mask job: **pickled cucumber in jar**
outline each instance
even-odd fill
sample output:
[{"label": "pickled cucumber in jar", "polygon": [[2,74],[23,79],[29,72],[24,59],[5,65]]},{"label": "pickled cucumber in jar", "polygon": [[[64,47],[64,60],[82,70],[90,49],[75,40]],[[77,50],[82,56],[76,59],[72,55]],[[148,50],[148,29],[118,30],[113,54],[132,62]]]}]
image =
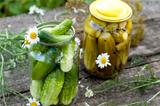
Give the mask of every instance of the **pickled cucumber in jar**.
[{"label": "pickled cucumber in jar", "polygon": [[[98,0],[93,2],[90,6],[90,13],[86,19],[85,21],[84,30],[84,38],[83,42],[84,58],[83,56],[84,65],[86,69],[90,74],[103,79],[115,77],[115,75],[122,70],[126,63],[128,58],[128,54],[130,46],[131,41],[132,23],[131,17],[132,15],[132,10],[130,6],[126,3],[122,1],[118,0]],[[113,3],[112,5],[110,4]]]}]

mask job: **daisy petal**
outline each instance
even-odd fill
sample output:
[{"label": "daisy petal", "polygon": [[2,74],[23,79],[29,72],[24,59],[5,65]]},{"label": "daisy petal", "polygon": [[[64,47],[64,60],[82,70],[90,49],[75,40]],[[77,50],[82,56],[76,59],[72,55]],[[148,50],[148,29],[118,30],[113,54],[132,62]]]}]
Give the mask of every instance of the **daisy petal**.
[{"label": "daisy petal", "polygon": [[104,68],[111,65],[109,59],[110,55],[109,57],[108,53],[103,53],[99,55],[98,56],[96,61],[95,61],[99,68],[103,69]]}]

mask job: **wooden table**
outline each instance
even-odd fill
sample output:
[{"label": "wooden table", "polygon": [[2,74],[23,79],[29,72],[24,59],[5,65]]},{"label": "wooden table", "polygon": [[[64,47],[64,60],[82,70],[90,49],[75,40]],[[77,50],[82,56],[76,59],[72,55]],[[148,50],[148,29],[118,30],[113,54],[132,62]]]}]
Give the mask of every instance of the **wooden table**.
[{"label": "wooden table", "polygon": [[[158,0],[142,0],[143,6],[144,4],[144,9],[142,15],[146,16],[145,17],[145,37],[144,39],[137,48],[132,48],[130,52],[130,59],[134,59],[136,55],[137,56],[142,56],[140,57],[144,59],[143,60],[140,64],[131,64],[131,61],[129,61],[126,67],[123,71],[119,76],[120,81],[121,80],[129,80],[133,78],[133,76],[137,74],[138,72],[145,75],[148,73],[147,70],[143,70],[144,65],[147,64],[151,65],[152,71],[153,69],[157,76],[160,76],[160,1]],[[151,89],[147,89],[144,93],[140,93],[140,92],[136,90],[128,93],[124,95],[124,94],[120,93],[122,92],[121,88],[112,90],[97,94],[93,97],[89,98],[85,98],[84,94],[85,90],[85,87],[90,86],[88,87],[92,88],[104,81],[92,77],[86,73],[85,74],[84,69],[82,65],[80,68],[80,72],[79,79],[81,83],[81,85],[86,86],[83,88],[79,87],[79,93],[77,97],[77,101],[72,105],[75,106],[85,106],[85,102],[86,102],[91,106],[98,106],[96,105],[103,103],[101,102],[106,102],[110,103],[106,106],[112,106],[111,104],[117,104],[114,106],[126,104],[137,100],[139,101],[142,100],[147,100],[160,90],[160,86],[156,86]],[[12,71],[12,73],[9,71],[5,71],[5,75],[9,86],[25,95],[30,96],[29,91],[29,80],[28,73],[29,69],[28,67],[28,63],[26,63],[23,67],[17,66],[17,68]],[[17,33],[24,29],[35,25],[36,23],[34,19],[34,16],[26,15],[28,14],[24,14],[22,15],[10,17],[0,19],[0,31],[4,31],[7,28],[9,31]],[[9,94],[6,98],[7,106],[22,106],[24,105],[28,102],[22,98],[17,97],[11,94]],[[55,18],[55,14],[65,10],[64,8],[58,8],[51,11],[47,12],[43,18],[45,19],[43,20],[52,20]],[[76,24],[77,35],[82,37],[83,23],[78,23],[80,24]],[[150,106],[160,106],[160,96],[157,96],[150,104]],[[3,98],[0,98],[0,106],[3,106],[1,100]],[[86,16],[81,17],[85,19]],[[77,15],[73,14],[73,17]],[[8,27],[8,25],[10,26],[12,27]]]}]

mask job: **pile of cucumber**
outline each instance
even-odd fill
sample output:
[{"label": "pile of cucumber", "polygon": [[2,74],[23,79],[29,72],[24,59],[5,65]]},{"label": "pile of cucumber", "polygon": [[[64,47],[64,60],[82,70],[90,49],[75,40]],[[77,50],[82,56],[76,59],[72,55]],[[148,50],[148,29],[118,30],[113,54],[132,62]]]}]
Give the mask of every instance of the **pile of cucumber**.
[{"label": "pile of cucumber", "polygon": [[[71,104],[77,93],[78,87],[78,55],[76,58],[76,54],[78,50],[78,46],[73,37],[73,33],[71,33],[72,31],[71,32],[72,21],[68,19],[65,20],[59,24],[53,27],[49,27],[39,28],[39,32],[40,42],[44,42],[41,44],[42,43],[39,43],[34,45],[31,50],[29,54],[30,56],[31,70],[32,68],[31,77],[32,79],[30,89],[31,94],[35,99],[39,100],[42,105],[43,106],[47,106],[60,104],[63,105],[67,105]],[[55,44],[60,42],[64,42],[57,46],[48,46],[43,44],[44,43],[48,44],[46,43]],[[65,44],[66,41],[70,41],[66,43]]]}]

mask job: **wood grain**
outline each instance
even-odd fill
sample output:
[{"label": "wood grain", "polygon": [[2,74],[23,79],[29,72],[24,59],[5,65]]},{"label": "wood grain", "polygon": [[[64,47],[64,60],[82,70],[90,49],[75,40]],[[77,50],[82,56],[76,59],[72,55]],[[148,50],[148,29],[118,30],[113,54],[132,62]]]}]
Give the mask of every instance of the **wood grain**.
[{"label": "wood grain", "polygon": [[[150,64],[157,75],[158,76],[160,76],[160,28],[160,1],[158,0],[142,0],[142,2],[144,6],[144,10],[142,14],[143,15],[145,16],[145,37],[138,48],[135,48],[131,49],[130,54],[130,60],[127,65],[126,67],[120,75],[119,78],[122,80],[130,80],[135,75],[139,72],[144,73],[147,75],[147,70],[142,70],[144,64]],[[85,88],[80,88],[76,103],[72,105],[75,106],[85,106],[84,103],[86,102],[91,106],[96,106],[102,102],[106,102],[110,103],[112,102],[121,105],[128,103],[134,100],[144,100],[148,99],[158,91],[160,91],[160,86],[155,86],[154,88],[150,89],[149,89],[142,94],[141,93],[137,91],[128,93],[129,94],[123,95],[121,94],[122,90],[120,89],[114,89],[110,91],[106,91],[105,93],[98,94],[91,98],[85,98],[84,96]],[[23,66],[25,67],[17,66],[15,70],[10,71],[6,71],[5,74],[7,80],[8,86],[20,92],[25,92],[24,95],[26,95],[30,96],[29,91],[29,72],[28,63],[27,63]],[[6,28],[10,31],[13,32],[18,33],[22,30],[32,26],[36,25],[36,23],[34,19],[34,16],[26,15],[28,14],[23,14],[23,15],[4,18],[0,18],[0,31],[4,31]],[[98,79],[94,78],[87,74],[84,70],[85,70],[83,66],[81,66],[80,71],[79,79],[80,79],[82,86],[83,84],[86,88],[88,86],[92,88],[96,85],[101,83],[103,81]],[[17,97],[13,95],[9,95],[6,99],[7,103],[7,106],[23,106],[27,101],[22,98]],[[43,18],[45,19],[43,20],[52,20],[55,18],[55,14],[59,13],[65,10],[64,8],[59,8],[48,12],[46,14]],[[82,36],[83,34],[83,23],[82,23],[74,25],[77,26],[76,28],[78,36]],[[138,64],[132,64],[131,60],[135,58],[135,56],[142,56],[143,60]],[[151,104],[150,106],[159,106],[160,102],[159,103],[160,97],[157,97]],[[1,101],[2,100],[0,97],[0,106],[4,106],[3,105]],[[76,14],[74,14],[70,17],[76,16]],[[85,15],[82,17],[84,18],[87,16]],[[60,18],[62,19],[66,16],[62,17]],[[8,25],[12,25],[9,28]]]}]

